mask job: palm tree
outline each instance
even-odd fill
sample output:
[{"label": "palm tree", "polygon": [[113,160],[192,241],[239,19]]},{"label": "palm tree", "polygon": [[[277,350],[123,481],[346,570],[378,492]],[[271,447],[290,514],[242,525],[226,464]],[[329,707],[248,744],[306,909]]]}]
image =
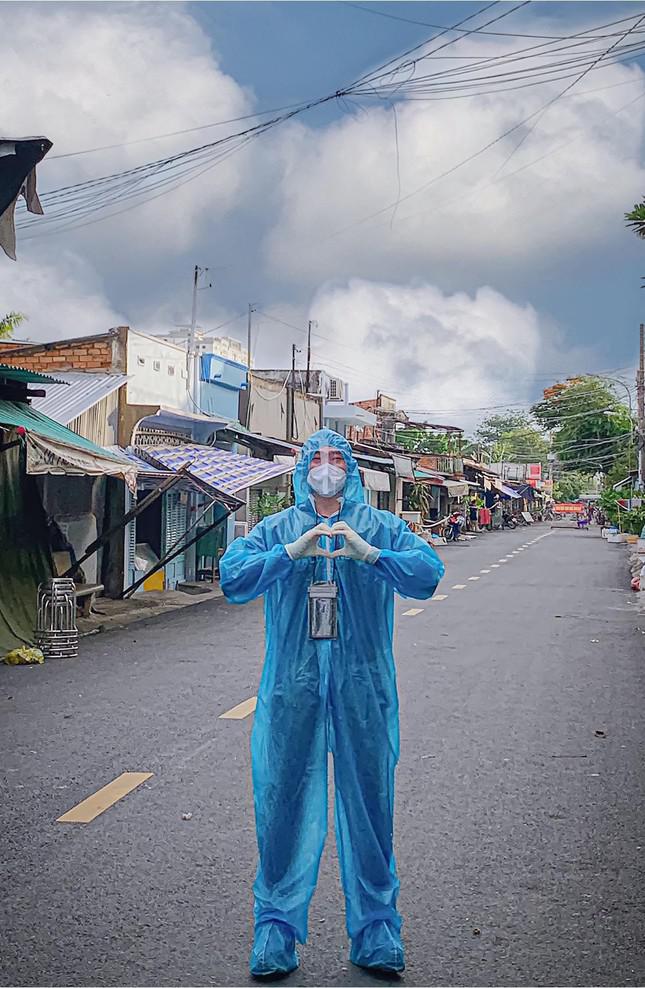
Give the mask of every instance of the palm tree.
[{"label": "palm tree", "polygon": [[22,324],[27,318],[23,313],[17,312],[10,312],[5,315],[0,317],[0,339],[10,338],[13,334],[16,328]]},{"label": "palm tree", "polygon": [[633,208],[630,212],[625,213],[625,219],[628,227],[632,228],[638,237],[645,239],[645,199],[639,204],[635,204]]}]

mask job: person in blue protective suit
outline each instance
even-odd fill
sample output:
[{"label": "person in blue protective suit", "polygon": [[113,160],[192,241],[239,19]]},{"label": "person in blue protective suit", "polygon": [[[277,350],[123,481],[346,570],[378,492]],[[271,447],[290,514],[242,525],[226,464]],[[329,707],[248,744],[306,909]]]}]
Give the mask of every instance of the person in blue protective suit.
[{"label": "person in blue protective suit", "polygon": [[[363,967],[402,972],[405,957],[400,935],[402,921],[397,909],[398,882],[393,849],[394,774],[399,752],[398,703],[392,645],[394,592],[419,599],[431,597],[445,569],[435,551],[393,514],[366,505],[359,470],[346,439],[325,428],[308,439],[294,472],[295,506],[264,519],[248,535],[233,542],[220,562],[221,587],[230,602],[243,603],[265,594],[266,655],[257,701],[251,747],[259,864],[255,885],[255,938],[250,960],[253,975],[285,974],[299,966],[295,942],[306,942],[308,907],[315,888],[327,827],[327,752],[333,753],[336,832],[352,962]],[[310,587],[321,584],[336,587],[336,613],[324,639],[314,637],[309,601]]]}]

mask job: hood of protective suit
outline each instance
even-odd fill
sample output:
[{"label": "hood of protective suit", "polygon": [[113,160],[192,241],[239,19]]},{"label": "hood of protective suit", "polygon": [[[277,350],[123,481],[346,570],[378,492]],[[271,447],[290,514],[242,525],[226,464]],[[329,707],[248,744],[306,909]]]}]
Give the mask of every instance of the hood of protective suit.
[{"label": "hood of protective suit", "polygon": [[346,439],[334,431],[327,429],[322,429],[312,435],[303,446],[301,454],[294,471],[293,480],[296,504],[300,506],[306,504],[313,492],[308,482],[308,475],[315,452],[325,447],[332,447],[338,449],[342,454],[346,464],[347,470],[345,486],[339,495],[346,501],[353,502],[364,502],[364,490],[358,466]]}]

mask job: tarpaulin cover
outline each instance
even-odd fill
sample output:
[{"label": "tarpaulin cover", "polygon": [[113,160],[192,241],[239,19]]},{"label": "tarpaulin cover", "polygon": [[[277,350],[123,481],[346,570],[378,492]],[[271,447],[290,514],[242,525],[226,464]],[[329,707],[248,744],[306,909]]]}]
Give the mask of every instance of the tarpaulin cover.
[{"label": "tarpaulin cover", "polygon": [[[306,939],[308,905],[314,890],[327,829],[328,749],[334,753],[337,841],[347,905],[347,930],[353,939],[375,921],[386,919],[397,936],[401,921],[397,909],[398,882],[392,845],[394,773],[399,751],[398,705],[393,650],[394,592],[421,600],[432,596],[445,568],[428,543],[414,535],[401,518],[366,504],[358,466],[346,439],[327,429],[315,433],[306,443],[294,474],[295,506],[264,519],[247,536],[234,541],[220,562],[221,587],[230,601],[241,604],[265,594],[266,652],[252,735],[252,761],[260,866],[254,888],[256,923],[276,918],[292,927],[301,943]],[[329,559],[309,557],[293,561],[284,548],[318,523],[307,476],[315,452],[329,445],[341,451],[348,469],[339,518],[382,553],[373,564],[340,557],[335,560],[334,575],[338,588],[338,640],[313,640],[308,635],[307,599],[311,582],[325,580]]]},{"label": "tarpaulin cover", "polygon": [[505,485],[505,484],[498,480],[493,479],[492,483],[495,489],[501,493],[506,497],[514,499],[522,497],[518,492],[518,491]]},{"label": "tarpaulin cover", "polygon": [[412,458],[399,454],[391,453],[391,458],[394,464],[397,477],[401,478],[408,481],[414,481],[415,477]]},{"label": "tarpaulin cover", "polygon": [[467,482],[454,481],[446,479],[443,484],[447,490],[450,497],[461,497],[467,495],[469,491]]},{"label": "tarpaulin cover", "polygon": [[240,455],[232,452],[212,447],[193,444],[183,444],[178,446],[162,445],[147,447],[144,452],[149,455],[158,463],[175,471],[186,464],[190,464],[189,473],[206,483],[222,491],[232,494],[258,484],[262,481],[289,473],[293,466]]},{"label": "tarpaulin cover", "polygon": [[0,657],[18,645],[32,642],[36,619],[38,585],[52,576],[52,564],[48,546],[46,518],[35,479],[26,474],[21,459],[23,452],[18,445],[0,453]]},{"label": "tarpaulin cover", "polygon": [[376,471],[365,468],[360,468],[360,470],[365,488],[370,490],[384,492],[389,492],[391,488],[390,485],[390,476],[386,473],[382,471]]},{"label": "tarpaulin cover", "polygon": [[27,472],[31,474],[108,475],[120,477],[126,481],[131,490],[136,491],[136,470],[127,460],[123,460],[116,454],[101,447],[25,403],[5,400],[0,400],[0,426],[12,430],[24,428],[27,439]]},{"label": "tarpaulin cover", "polygon": [[66,443],[59,443],[34,434],[27,437],[27,473],[34,475],[46,474],[76,476],[113,476],[125,480],[133,494],[137,488],[137,473],[135,468],[128,463],[120,463],[111,459],[101,451],[96,454]]}]

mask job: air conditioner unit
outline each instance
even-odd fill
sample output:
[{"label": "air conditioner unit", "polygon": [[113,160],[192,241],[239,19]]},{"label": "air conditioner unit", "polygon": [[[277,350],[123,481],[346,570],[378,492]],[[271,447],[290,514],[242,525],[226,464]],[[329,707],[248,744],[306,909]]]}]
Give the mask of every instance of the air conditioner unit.
[{"label": "air conditioner unit", "polygon": [[234,527],[234,538],[246,537],[248,534],[248,523],[236,521]]},{"label": "air conditioner unit", "polygon": [[331,400],[343,400],[343,382],[339,379],[330,378],[328,388],[328,398]]}]

